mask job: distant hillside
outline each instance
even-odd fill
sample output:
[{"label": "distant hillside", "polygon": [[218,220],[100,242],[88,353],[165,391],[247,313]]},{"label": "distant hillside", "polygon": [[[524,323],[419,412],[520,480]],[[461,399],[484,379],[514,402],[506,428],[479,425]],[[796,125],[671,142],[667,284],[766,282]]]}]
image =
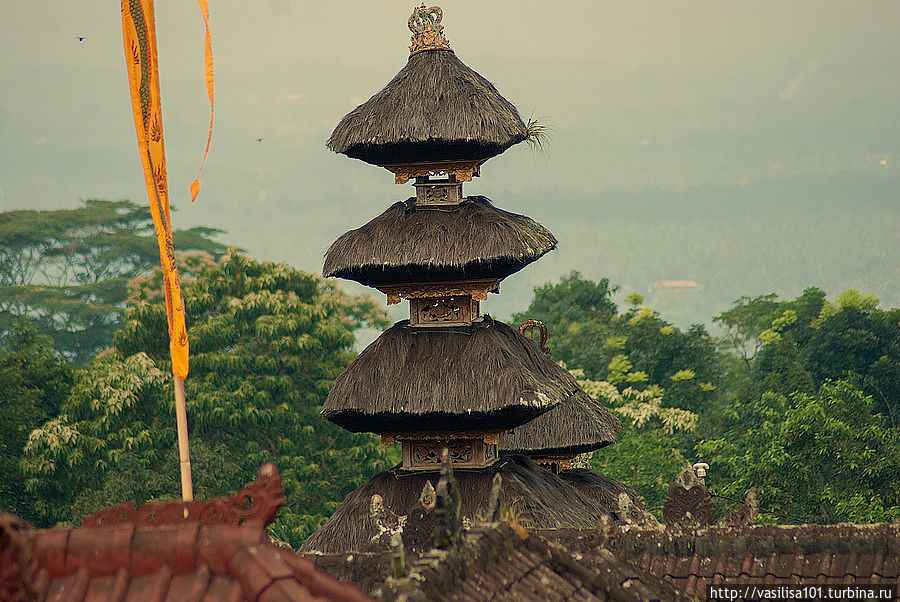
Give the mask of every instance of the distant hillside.
[{"label": "distant hillside", "polygon": [[[623,293],[638,291],[667,318],[682,326],[695,322],[707,323],[740,296],[775,292],[784,297],[796,296],[806,286],[817,285],[832,294],[854,287],[877,294],[885,307],[900,305],[900,178],[874,174],[789,178],[759,182],[740,187],[711,187],[675,192],[652,190],[619,193],[579,194],[534,191],[490,195],[502,208],[534,216],[560,239],[559,250],[505,282],[502,296],[492,296],[486,310],[503,317],[528,305],[533,287],[574,269],[593,279],[605,277],[623,286]],[[653,283],[665,280],[693,280],[702,286],[698,289],[650,291]]]}]

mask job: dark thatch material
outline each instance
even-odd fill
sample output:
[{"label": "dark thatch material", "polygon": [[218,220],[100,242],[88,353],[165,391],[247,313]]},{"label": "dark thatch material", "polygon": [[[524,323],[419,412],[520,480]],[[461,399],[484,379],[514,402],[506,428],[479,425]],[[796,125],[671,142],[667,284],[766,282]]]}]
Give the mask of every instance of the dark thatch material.
[{"label": "dark thatch material", "polygon": [[452,50],[424,51],[410,56],[407,64],[383,89],[343,118],[326,144],[331,150],[378,165],[428,161],[457,160],[483,160],[501,153],[526,138],[526,127],[515,107],[500,95],[493,85],[458,59]]},{"label": "dark thatch material", "polygon": [[556,247],[557,241],[549,231],[530,218],[496,208],[486,197],[472,196],[453,206],[416,206],[413,199],[395,203],[383,213],[362,227],[345,233],[334,242],[326,252],[323,274],[354,280],[366,285],[493,278],[503,278],[521,269]]},{"label": "dark thatch material", "polygon": [[579,454],[595,450],[615,442],[622,430],[622,423],[604,407],[601,403],[580,390],[571,397],[552,410],[500,437],[500,450],[513,453],[536,454]]},{"label": "dark thatch material", "polygon": [[322,416],[349,431],[383,433],[429,431],[499,430],[516,427],[552,408],[578,391],[578,385],[570,373],[550,360],[535,343],[507,325],[486,316],[470,326],[443,328],[410,327],[406,320],[397,323],[366,348],[337,379],[324,404]]},{"label": "dark thatch material", "polygon": [[[455,470],[454,474],[460,489],[463,517],[470,520],[480,520],[487,507],[493,476],[499,472],[503,477],[500,500],[501,515],[508,514],[526,528],[594,528],[602,515],[612,513],[616,507],[602,507],[564,480],[538,466],[525,456],[512,455],[502,457],[500,461],[488,468],[477,470]],[[407,472],[396,468],[372,477],[368,482],[348,496],[328,521],[304,542],[300,549],[303,553],[314,552],[326,554],[353,551],[372,551],[372,541],[385,542],[386,538],[381,537],[369,515],[370,500],[373,494],[381,495],[386,509],[399,516],[407,516],[417,508],[420,493],[428,480],[436,487],[439,472]],[[416,542],[406,542],[414,547]],[[617,483],[616,489],[623,487]]]},{"label": "dark thatch material", "polygon": [[628,494],[634,504],[643,509],[638,501],[639,497],[635,490],[610,477],[596,473],[586,469],[571,469],[558,472],[558,476],[577,489],[584,495],[593,500],[600,507],[614,509],[609,512],[613,518],[618,521],[624,520],[624,516],[620,518],[618,510],[619,506],[618,497],[621,492]]}]

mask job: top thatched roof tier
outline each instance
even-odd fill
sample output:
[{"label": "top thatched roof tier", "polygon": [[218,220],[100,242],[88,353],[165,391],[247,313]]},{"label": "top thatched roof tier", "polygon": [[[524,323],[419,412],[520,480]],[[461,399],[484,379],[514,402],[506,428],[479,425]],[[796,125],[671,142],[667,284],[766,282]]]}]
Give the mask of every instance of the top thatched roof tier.
[{"label": "top thatched roof tier", "polygon": [[533,342],[505,324],[486,317],[470,326],[417,328],[410,326],[406,320],[397,323],[364,350],[337,379],[323,406],[322,415],[345,429],[356,432],[405,433],[424,431],[473,431],[510,429],[531,420],[572,396],[580,388],[571,374],[553,362]]},{"label": "top thatched roof tier", "polygon": [[592,398],[583,391],[579,390],[572,396],[550,411],[500,437],[500,450],[508,452],[542,455],[563,455],[584,453],[595,450],[615,442],[622,430],[622,423],[604,407],[602,403]]},{"label": "top thatched roof tier", "polygon": [[435,162],[451,160],[469,160],[482,161],[499,154],[526,138],[526,126],[515,107],[501,95],[490,82],[460,61],[451,49],[418,51],[410,56],[407,64],[383,89],[343,118],[333,132],[326,145],[332,150],[380,166],[418,162]]},{"label": "top thatched roof tier", "polygon": [[472,196],[455,205],[416,206],[415,199],[395,203],[380,215],[360,228],[346,232],[326,250],[323,274],[354,280],[366,285],[465,280],[493,278],[501,279],[521,269],[556,247],[557,240],[549,231],[531,218],[496,208],[485,196]]}]

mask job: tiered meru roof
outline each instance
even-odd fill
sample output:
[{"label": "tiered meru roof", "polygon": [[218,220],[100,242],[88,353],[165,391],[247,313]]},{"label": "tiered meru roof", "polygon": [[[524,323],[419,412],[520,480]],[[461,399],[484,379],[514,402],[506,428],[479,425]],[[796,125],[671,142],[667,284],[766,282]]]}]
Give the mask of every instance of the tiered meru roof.
[{"label": "tiered meru roof", "polygon": [[568,372],[550,360],[535,343],[503,323],[486,317],[470,326],[439,328],[412,328],[406,320],[397,323],[363,351],[337,379],[323,406],[323,416],[349,431],[385,433],[431,431],[497,430],[512,428],[536,417],[580,391],[576,381]]},{"label": "tiered meru roof", "polygon": [[401,163],[449,160],[484,160],[499,154],[526,138],[526,127],[515,107],[501,95],[491,83],[461,62],[451,50],[440,49],[418,52],[410,56],[407,64],[383,89],[343,118],[326,144],[331,150],[381,166]]},{"label": "tiered meru roof", "polygon": [[532,455],[562,455],[586,453],[616,442],[622,430],[622,423],[600,402],[595,400],[579,389],[576,393],[551,410],[523,425],[501,436],[500,441],[500,450],[509,453],[524,453]]},{"label": "tiered meru roof", "polygon": [[485,196],[472,196],[457,205],[417,206],[413,199],[396,203],[368,223],[339,237],[326,252],[323,274],[355,280],[366,285],[493,278],[501,279],[521,269],[556,247],[557,240],[548,230],[530,218],[496,208]]}]

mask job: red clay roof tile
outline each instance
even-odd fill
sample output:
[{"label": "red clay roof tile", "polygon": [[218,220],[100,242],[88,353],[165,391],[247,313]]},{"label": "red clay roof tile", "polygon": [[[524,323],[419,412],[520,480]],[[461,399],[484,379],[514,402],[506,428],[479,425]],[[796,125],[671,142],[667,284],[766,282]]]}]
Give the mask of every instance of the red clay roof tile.
[{"label": "red clay roof tile", "polygon": [[92,576],[112,575],[121,568],[128,566],[131,552],[131,543],[134,532],[134,525],[118,525],[113,527],[89,529],[73,529],[69,537],[66,549],[65,573],[70,573],[84,566],[89,566]]},{"label": "red clay roof tile", "polygon": [[239,583],[229,576],[216,575],[211,579],[209,587],[203,599],[204,602],[238,602],[244,600],[242,589]]},{"label": "red clay roof tile", "polygon": [[[261,518],[273,516],[281,497],[280,479],[273,466],[261,471],[261,483],[252,484],[231,498],[195,503],[202,511],[199,515],[185,517],[179,502],[127,510],[125,506],[102,512],[86,523],[96,526],[35,530],[16,517],[6,514],[5,534],[17,520],[21,525],[17,539],[0,537],[0,558],[34,558],[34,569],[27,571],[27,581],[16,581],[15,587],[30,587],[41,599],[71,602],[125,600],[143,602],[170,600],[180,602],[257,600],[316,600],[358,602],[372,600],[353,585],[342,583],[318,571],[310,561],[270,543]],[[256,492],[263,503],[257,508],[257,498],[247,499],[247,491]],[[225,524],[211,524],[218,511]]]},{"label": "red clay roof tile", "polygon": [[66,549],[71,529],[67,528],[55,528],[38,531],[34,541],[34,553],[37,564],[48,571],[51,578],[66,575]]},{"label": "red clay roof tile", "polygon": [[172,578],[167,596],[167,600],[174,602],[182,600],[201,600],[208,588],[210,583],[211,575],[208,565],[201,565],[197,570],[183,574],[176,575]]}]

